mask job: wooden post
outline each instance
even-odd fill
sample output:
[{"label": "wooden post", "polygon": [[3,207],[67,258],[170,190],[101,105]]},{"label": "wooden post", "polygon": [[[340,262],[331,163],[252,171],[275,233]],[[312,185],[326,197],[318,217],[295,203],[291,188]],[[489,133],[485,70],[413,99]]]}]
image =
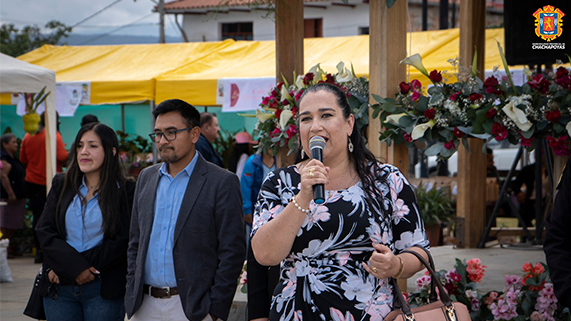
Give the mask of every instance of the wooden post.
[{"label": "wooden post", "polygon": [[[406,57],[407,11],[407,1],[397,1],[389,10],[384,0],[372,0],[369,7],[370,13],[370,50],[369,91],[384,97],[394,98],[400,82],[406,79],[406,68],[399,62]],[[408,177],[408,149],[404,144],[387,146],[387,144],[379,142],[378,138],[382,130],[380,120],[371,118],[372,110],[369,114],[368,140],[369,148],[380,160],[397,166]],[[374,99],[370,98],[370,103],[375,103]]]},{"label": "wooden post", "polygon": [[282,74],[290,84],[294,83],[293,75],[294,71],[298,75],[303,74],[304,70],[303,36],[304,26],[303,0],[281,0],[276,2],[276,15],[275,19],[276,33],[276,80],[278,83],[282,81]]},{"label": "wooden post", "polygon": [[[389,9],[386,5],[385,0],[371,0],[369,5],[370,15],[370,40],[369,91],[384,97],[394,97],[400,82],[406,79],[406,68],[398,63],[407,56],[406,49],[407,1],[398,1]],[[382,161],[396,165],[406,175],[408,175],[408,150],[404,144],[388,146],[378,140],[381,130],[380,120],[371,118],[372,110],[369,111],[368,141],[369,149]],[[397,281],[402,291],[407,291],[407,279],[401,279]],[[370,102],[375,103],[374,99],[370,96]]]},{"label": "wooden post", "polygon": [[[467,151],[463,146],[458,149],[458,186],[456,231],[457,247],[462,248],[476,248],[484,232],[485,214],[486,158],[482,152],[483,140],[469,137],[468,141],[471,153]],[[477,63],[478,75],[482,80],[484,75],[485,39],[485,1],[477,0],[461,0],[460,7],[460,63],[467,67],[472,64],[474,54],[477,50]]]},{"label": "wooden post", "polygon": [[[275,42],[276,48],[276,80],[279,84],[284,76],[289,84],[293,84],[295,81],[293,74],[300,75],[304,73],[304,55],[303,51],[304,43],[304,23],[303,0],[278,0],[275,5],[275,18],[276,38]],[[293,163],[294,159],[293,155],[287,156],[288,148],[281,149],[277,156],[277,167],[281,167],[289,165]]]}]

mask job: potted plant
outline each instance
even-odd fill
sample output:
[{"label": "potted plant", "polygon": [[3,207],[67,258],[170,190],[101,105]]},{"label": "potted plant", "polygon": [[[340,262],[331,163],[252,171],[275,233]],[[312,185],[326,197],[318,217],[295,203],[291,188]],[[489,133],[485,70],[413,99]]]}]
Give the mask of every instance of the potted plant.
[{"label": "potted plant", "polygon": [[425,226],[425,230],[431,246],[435,246],[442,245],[442,231],[441,224],[445,222],[450,224],[455,213],[455,211],[452,205],[453,201],[444,189],[434,188],[428,188],[422,184],[416,191],[416,196],[420,214]]},{"label": "potted plant", "polygon": [[139,135],[130,135],[121,131],[116,131],[119,139],[119,145],[121,158],[129,174],[134,177],[137,177],[141,170],[148,166],[152,162],[152,158],[149,162],[148,154],[152,152],[152,146],[149,140]]},{"label": "potted plant", "polygon": [[22,94],[25,100],[26,110],[26,114],[23,115],[24,130],[31,135],[33,135],[37,132],[40,119],[40,115],[36,111],[38,107],[42,104],[50,93],[51,92],[45,92],[46,86],[37,94],[30,94],[24,93]]}]

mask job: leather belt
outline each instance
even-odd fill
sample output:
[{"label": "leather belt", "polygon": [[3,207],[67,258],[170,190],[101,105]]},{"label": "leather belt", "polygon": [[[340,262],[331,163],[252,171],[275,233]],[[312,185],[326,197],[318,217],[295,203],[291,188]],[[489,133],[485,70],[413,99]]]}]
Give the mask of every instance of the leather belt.
[{"label": "leather belt", "polygon": [[144,293],[146,293],[155,298],[163,299],[167,299],[174,295],[179,295],[178,288],[174,287],[154,287],[146,284],[145,283],[143,287]]}]

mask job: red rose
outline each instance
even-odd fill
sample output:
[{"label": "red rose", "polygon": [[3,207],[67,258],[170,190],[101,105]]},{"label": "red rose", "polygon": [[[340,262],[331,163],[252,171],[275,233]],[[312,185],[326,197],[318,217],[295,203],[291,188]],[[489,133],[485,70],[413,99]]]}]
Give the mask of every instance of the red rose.
[{"label": "red rose", "polygon": [[456,126],[453,131],[453,135],[459,138],[462,138],[464,134],[462,131],[460,131]]},{"label": "red rose", "polygon": [[496,135],[495,139],[498,141],[500,141],[506,138],[508,134],[508,132],[504,126],[497,122],[496,121],[493,125],[491,132],[494,135]]},{"label": "red rose", "polygon": [[478,93],[473,93],[469,95],[469,99],[472,101],[470,102],[474,102],[478,101],[483,98],[482,94]]},{"label": "red rose", "polygon": [[333,77],[329,72],[326,76],[326,78],[325,82],[333,84],[334,82],[335,84],[335,81]]},{"label": "red rose", "polygon": [[415,79],[411,81],[411,86],[414,88],[412,89],[417,88],[421,88],[422,86],[421,82],[419,80]]},{"label": "red rose", "polygon": [[556,84],[557,84],[569,90],[571,90],[571,75],[565,75],[555,80]]},{"label": "red rose", "polygon": [[281,82],[277,84],[277,89],[279,92],[284,84],[284,82]]},{"label": "red rose", "polygon": [[411,87],[411,85],[403,81],[403,82],[400,83],[399,86],[401,94],[405,95],[410,91]]},{"label": "red rose", "polygon": [[450,141],[444,144],[444,146],[447,150],[454,149],[455,149],[455,145],[453,141],[454,140],[450,140]]},{"label": "red rose", "polygon": [[566,76],[570,73],[569,72],[566,68],[562,67],[558,67],[556,71],[556,79],[558,79],[562,77]]},{"label": "red rose", "polygon": [[305,90],[301,90],[296,94],[295,99],[297,101],[299,101],[304,91]]},{"label": "red rose", "polygon": [[263,100],[262,104],[264,105],[268,105],[270,100],[270,97],[268,96],[266,97],[264,97]]},{"label": "red rose", "polygon": [[269,107],[272,108],[277,109],[278,107],[278,103],[275,101],[273,101],[271,102]]},{"label": "red rose", "polygon": [[497,110],[494,108],[492,108],[486,112],[485,115],[488,119],[491,119],[497,114]]},{"label": "red rose", "polygon": [[293,117],[297,116],[298,112],[298,107],[293,106],[291,110],[293,115],[295,116]]},{"label": "red rose", "polygon": [[552,111],[548,111],[546,114],[546,119],[554,123],[556,123],[559,119],[561,116],[561,112],[558,110],[554,110]]},{"label": "red rose", "polygon": [[433,108],[429,108],[424,111],[424,116],[429,119],[434,119],[436,115],[436,110]]},{"label": "red rose", "polygon": [[441,82],[442,80],[442,76],[440,71],[439,73],[436,69],[432,71],[431,71],[429,75],[429,78],[432,82],[437,83]]},{"label": "red rose", "polygon": [[304,85],[309,85],[314,78],[314,74],[312,73],[308,73],[304,76],[303,81]]},{"label": "red rose", "polygon": [[273,98],[278,97],[280,95],[278,91],[279,90],[274,89],[273,91],[272,89],[271,95]]},{"label": "red rose", "polygon": [[491,76],[488,78],[487,78],[483,85],[484,88],[486,93],[492,93],[490,94],[500,95],[504,93],[501,89],[496,88],[499,84],[497,79],[495,77]]},{"label": "red rose", "polygon": [[276,109],[275,114],[275,118],[278,119],[279,119],[282,112],[282,109]]},{"label": "red rose", "polygon": [[282,102],[283,106],[286,106],[290,104],[290,103],[287,99],[283,101]]},{"label": "red rose", "polygon": [[403,136],[404,140],[407,142],[412,142],[413,140],[412,141],[412,136],[405,132],[404,131]]},{"label": "red rose", "polygon": [[450,98],[452,101],[456,101],[458,98],[458,97],[461,93],[462,92],[458,92],[450,96]]}]

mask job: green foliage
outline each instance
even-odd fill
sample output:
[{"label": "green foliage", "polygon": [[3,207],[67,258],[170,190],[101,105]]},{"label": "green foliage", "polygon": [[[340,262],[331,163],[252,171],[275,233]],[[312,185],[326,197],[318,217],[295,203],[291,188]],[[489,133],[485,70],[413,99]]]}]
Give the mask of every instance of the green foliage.
[{"label": "green foliage", "polygon": [[420,186],[416,191],[416,196],[420,214],[426,226],[429,226],[441,222],[448,222],[450,223],[455,213],[453,206],[453,202],[444,189],[433,188],[429,190],[424,186]]},{"label": "green foliage", "polygon": [[17,29],[13,24],[3,24],[0,28],[0,52],[1,52],[10,56],[16,57],[47,44],[55,45],[63,38],[67,38],[72,31],[72,28],[56,20],[51,20],[43,27],[48,30],[48,33],[42,33],[42,29],[37,25],[26,26],[21,29]]},{"label": "green foliage", "polygon": [[235,145],[234,137],[238,132],[247,131],[245,128],[244,129],[231,132],[227,130],[221,130],[217,139],[213,143],[215,149],[218,154],[222,157],[225,168],[228,168],[228,163],[233,150]]}]

